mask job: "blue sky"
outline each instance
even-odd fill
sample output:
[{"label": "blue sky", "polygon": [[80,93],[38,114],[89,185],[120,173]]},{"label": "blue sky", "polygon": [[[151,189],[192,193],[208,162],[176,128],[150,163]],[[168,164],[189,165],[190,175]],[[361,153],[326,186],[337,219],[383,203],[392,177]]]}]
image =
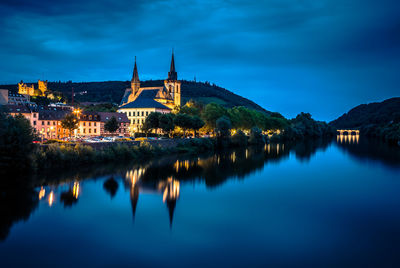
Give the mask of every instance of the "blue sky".
[{"label": "blue sky", "polygon": [[191,80],[195,75],[199,81],[210,81],[252,100],[269,110],[278,111],[291,118],[301,111],[310,112],[317,120],[332,120],[356,105],[399,96],[400,68],[400,3],[393,0],[372,1],[368,0],[324,0],[208,1],[131,1],[80,1],[74,0],[54,1],[0,0],[0,84],[15,83],[21,80],[32,81],[43,78],[52,81],[101,81],[130,79],[135,55],[137,56],[140,79],[163,79],[167,76],[172,46],[175,51],[177,72],[180,78]]}]

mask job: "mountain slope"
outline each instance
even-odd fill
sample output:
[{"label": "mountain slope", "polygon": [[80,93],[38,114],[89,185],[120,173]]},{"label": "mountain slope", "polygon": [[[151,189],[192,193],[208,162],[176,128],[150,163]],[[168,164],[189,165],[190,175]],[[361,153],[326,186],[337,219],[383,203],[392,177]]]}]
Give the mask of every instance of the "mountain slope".
[{"label": "mountain slope", "polygon": [[[48,88],[54,91],[60,91],[71,100],[71,89],[74,88],[75,96],[75,101],[84,102],[103,102],[120,103],[124,92],[126,88],[130,87],[130,81],[106,81],[104,82],[48,82]],[[221,87],[205,82],[198,82],[182,80],[182,104],[186,103],[188,100],[192,99],[203,102],[205,104],[212,102],[218,103],[227,107],[242,106],[261,111],[269,112],[252,101],[231,92]],[[163,80],[149,80],[140,82],[142,87],[159,86],[163,86]],[[2,85],[0,88],[6,88],[12,90],[16,90],[18,85]],[[37,84],[34,83],[36,88]]]},{"label": "mountain slope", "polygon": [[334,127],[338,129],[359,129],[361,134],[369,136],[381,138],[387,141],[400,144],[400,98],[392,98],[378,103],[362,104],[352,109],[347,113],[329,123]]},{"label": "mountain slope", "polygon": [[392,121],[400,120],[400,97],[388,99],[382,102],[378,102],[367,104],[362,104],[357,106],[330,123],[333,126],[339,128],[362,128],[366,127],[370,125],[379,125],[386,124]]}]

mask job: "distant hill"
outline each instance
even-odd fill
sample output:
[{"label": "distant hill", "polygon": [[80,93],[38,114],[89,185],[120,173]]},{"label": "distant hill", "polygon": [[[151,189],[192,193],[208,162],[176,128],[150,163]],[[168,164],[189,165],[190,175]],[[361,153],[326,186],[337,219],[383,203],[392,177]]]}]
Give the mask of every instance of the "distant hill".
[{"label": "distant hill", "polygon": [[378,125],[390,123],[391,121],[395,121],[400,120],[400,97],[388,99],[382,102],[378,102],[366,104],[362,104],[357,106],[330,123],[333,126],[339,128],[364,128],[370,125]]},{"label": "distant hill", "polygon": [[[119,104],[126,88],[130,87],[130,81],[107,81],[103,82],[48,82],[48,88],[54,91],[60,91],[71,101],[71,89],[74,88],[75,96],[75,101],[84,102],[109,102]],[[213,102],[229,107],[238,106],[243,106],[268,113],[268,111],[252,101],[233,93],[226,89],[207,82],[198,82],[182,80],[182,102],[183,104],[192,99],[199,101],[205,104]],[[144,87],[155,86],[163,86],[163,80],[149,80],[147,81],[142,81],[140,85]],[[17,89],[17,85],[2,85],[0,88],[15,90]],[[34,83],[37,88],[37,84]]]},{"label": "distant hill", "polygon": [[329,123],[329,124],[338,129],[359,129],[361,133],[366,135],[384,138],[385,140],[394,141],[400,141],[400,98],[396,97],[380,102],[360,105],[352,109],[347,113],[344,114],[337,119]]}]

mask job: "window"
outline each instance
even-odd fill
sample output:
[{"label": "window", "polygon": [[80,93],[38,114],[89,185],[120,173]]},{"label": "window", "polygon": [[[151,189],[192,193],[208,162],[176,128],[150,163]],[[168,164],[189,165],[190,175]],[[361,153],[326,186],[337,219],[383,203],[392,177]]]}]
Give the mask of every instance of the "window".
[{"label": "window", "polygon": [[88,132],[91,133],[91,129],[89,127]]},{"label": "window", "polygon": [[94,126],[96,126],[96,122],[94,122]]},{"label": "window", "polygon": [[96,133],[96,129],[94,129],[94,133]]},{"label": "window", "polygon": [[89,115],[89,120],[92,120],[92,115]]},{"label": "window", "polygon": [[135,116],[135,112],[133,112],[133,116]]},{"label": "window", "polygon": [[47,125],[50,125],[50,121],[49,122],[48,120]]},{"label": "window", "polygon": [[89,122],[88,125],[91,126],[91,122]]},{"label": "window", "polygon": [[53,125],[56,125],[55,121],[53,121]]},{"label": "window", "polygon": [[142,111],[141,115],[144,116],[144,112]]},{"label": "window", "polygon": [[129,116],[131,116],[131,112],[129,112]]},{"label": "window", "polygon": [[46,122],[42,121],[42,125],[45,125],[45,123]]},{"label": "window", "polygon": [[84,133],[86,133],[86,129],[84,127],[83,132]]},{"label": "window", "polygon": [[36,118],[36,113],[33,113],[33,117]]},{"label": "window", "polygon": [[85,122],[83,122],[83,126],[85,126]]},{"label": "window", "polygon": [[36,126],[36,121],[33,121],[33,125]]}]

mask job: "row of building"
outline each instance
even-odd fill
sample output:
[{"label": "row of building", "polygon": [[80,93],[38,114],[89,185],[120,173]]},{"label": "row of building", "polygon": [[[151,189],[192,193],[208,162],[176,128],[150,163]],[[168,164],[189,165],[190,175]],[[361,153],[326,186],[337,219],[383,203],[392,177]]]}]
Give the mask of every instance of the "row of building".
[{"label": "row of building", "polygon": [[[47,139],[58,139],[69,136],[69,132],[61,126],[61,122],[67,114],[74,112],[70,108],[50,107],[40,107],[36,109],[32,109],[25,105],[7,105],[6,108],[9,114],[13,116],[21,114],[28,119],[38,135]],[[78,128],[74,131],[73,136],[104,136],[117,134],[121,136],[129,136],[129,121],[126,115],[122,113],[112,112],[85,112],[85,111],[76,115],[79,117]],[[115,117],[119,125],[119,129],[114,133],[107,132],[104,127],[105,123],[113,117]]]},{"label": "row of building", "polygon": [[[131,136],[136,132],[140,132],[147,116],[152,112],[169,113],[177,106],[181,106],[181,82],[179,81],[175,66],[174,54],[172,53],[170,69],[167,79],[164,80],[164,85],[159,87],[141,87],[137,66],[135,57],[133,73],[130,88],[126,89],[118,109],[117,113],[91,112],[83,112],[79,115],[79,126],[73,135],[84,136],[97,136],[110,134],[104,130],[104,124],[114,116],[117,120],[119,124],[118,134],[125,136]],[[39,89],[35,90],[33,86],[29,87],[22,82],[18,84],[18,93],[7,90],[0,90],[0,104],[6,107],[8,111],[11,115],[22,114],[30,121],[33,128],[45,138],[61,138],[70,134],[61,125],[61,121],[69,113],[73,112],[73,107],[62,104],[52,104],[47,107],[39,107],[34,103],[30,102],[30,96],[42,96],[48,91],[47,86],[47,81],[38,81]]]}]

